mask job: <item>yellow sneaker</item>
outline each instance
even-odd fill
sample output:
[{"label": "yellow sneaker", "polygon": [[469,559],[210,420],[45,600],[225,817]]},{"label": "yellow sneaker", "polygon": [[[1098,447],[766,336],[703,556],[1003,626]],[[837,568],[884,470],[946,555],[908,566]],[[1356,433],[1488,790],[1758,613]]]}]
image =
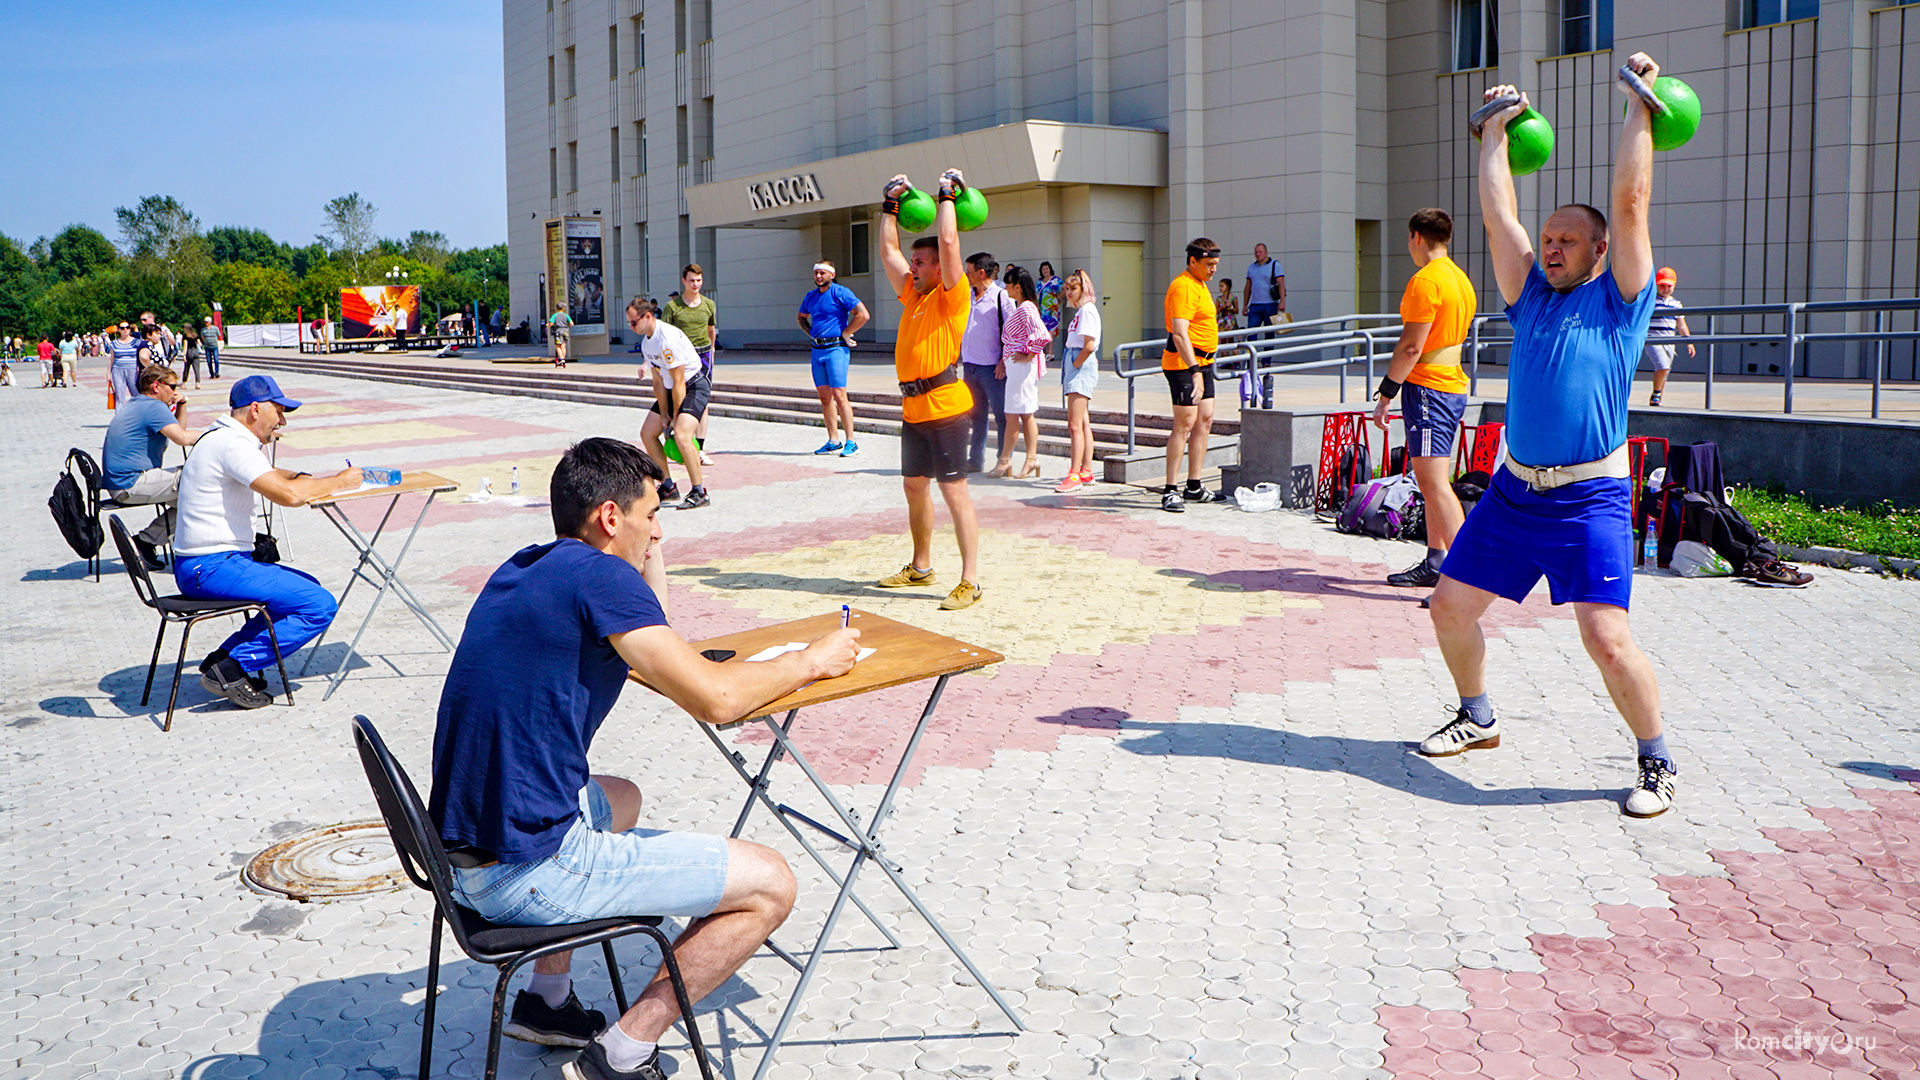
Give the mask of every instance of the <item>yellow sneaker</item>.
[{"label": "yellow sneaker", "polygon": [[940,610],[959,610],[970,606],[981,598],[983,591],[981,587],[971,582],[964,580],[956,586],[940,604]]},{"label": "yellow sneaker", "polygon": [[930,569],[923,571],[917,570],[910,562],[896,574],[880,580],[876,583],[879,587],[892,588],[933,585],[936,573]]}]

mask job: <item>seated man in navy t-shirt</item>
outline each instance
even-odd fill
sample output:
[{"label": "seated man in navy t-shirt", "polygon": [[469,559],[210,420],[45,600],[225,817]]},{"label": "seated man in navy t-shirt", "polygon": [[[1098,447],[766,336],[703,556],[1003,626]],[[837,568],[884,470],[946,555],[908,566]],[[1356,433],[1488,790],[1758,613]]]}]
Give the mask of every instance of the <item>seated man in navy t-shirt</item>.
[{"label": "seated man in navy t-shirt", "polygon": [[[729,723],[813,680],[845,674],[854,664],[858,630],[837,630],[800,651],[759,664],[711,664],[668,626],[657,489],[663,473],[643,450],[615,439],[592,438],[570,447],[555,470],[549,490],[557,540],[518,551],[494,573],[473,606],[445,682],[437,719],[430,809],[455,865],[453,886],[461,903],[493,922],[512,925],[556,925],[624,915],[686,916],[694,919],[674,947],[690,995],[695,1002],[725,981],[787,917],[795,897],[796,881],[783,857],[768,847],[720,836],[637,828],[642,794],[631,781],[588,772],[588,747],[633,670],[701,722]],[[613,1027],[571,993],[568,952],[536,959],[532,986],[517,996],[507,1034],[543,1044],[586,1047],[563,1071],[573,1080],[662,1076],[654,1044],[679,1013],[671,987],[661,972]]]},{"label": "seated man in navy t-shirt", "polygon": [[[1583,644],[1598,667],[1614,704],[1637,739],[1638,778],[1624,805],[1629,816],[1652,817],[1671,808],[1676,770],[1664,738],[1658,686],[1652,664],[1634,642],[1627,619],[1633,568],[1632,501],[1626,451],[1627,402],[1654,304],[1654,267],[1649,230],[1653,154],[1648,107],[1631,93],[1611,182],[1612,222],[1590,205],[1572,204],[1554,210],[1541,229],[1539,263],[1518,214],[1504,127],[1527,105],[1524,97],[1485,124],[1479,183],[1491,261],[1513,330],[1505,433],[1508,457],[1457,535],[1430,603],[1437,637],[1461,698],[1456,718],[1419,744],[1421,754],[1440,757],[1500,745],[1500,735],[1485,685],[1485,642],[1478,620],[1497,596],[1520,602],[1544,575],[1554,604],[1573,603]],[[1637,52],[1627,62],[1651,84],[1659,69],[1647,55]],[[1487,101],[1518,92],[1510,85],[1487,90]]]}]

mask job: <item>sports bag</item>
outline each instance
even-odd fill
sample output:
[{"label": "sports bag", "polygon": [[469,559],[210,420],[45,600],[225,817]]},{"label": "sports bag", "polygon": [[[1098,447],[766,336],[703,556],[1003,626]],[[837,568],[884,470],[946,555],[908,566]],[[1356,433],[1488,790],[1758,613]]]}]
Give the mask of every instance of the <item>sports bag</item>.
[{"label": "sports bag", "polygon": [[104,538],[99,522],[87,513],[87,499],[70,472],[62,472],[48,501],[52,515],[63,537],[75,553],[82,558],[91,559],[97,555],[102,545]]},{"label": "sports bag", "polygon": [[1348,503],[1351,492],[1366,483],[1372,476],[1370,451],[1365,441],[1360,441],[1343,449],[1333,478],[1331,500],[1333,509],[1338,510]]},{"label": "sports bag", "polygon": [[1407,524],[1410,511],[1419,498],[1417,485],[1411,476],[1400,475],[1383,478],[1354,486],[1335,526],[1341,532],[1369,535],[1385,539],[1398,539]]}]

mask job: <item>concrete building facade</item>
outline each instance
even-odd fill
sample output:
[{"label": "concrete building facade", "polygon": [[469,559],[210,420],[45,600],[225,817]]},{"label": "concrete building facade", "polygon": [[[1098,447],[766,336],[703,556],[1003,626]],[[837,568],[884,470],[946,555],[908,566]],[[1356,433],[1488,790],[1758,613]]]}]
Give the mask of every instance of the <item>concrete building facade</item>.
[{"label": "concrete building facade", "polygon": [[[959,166],[992,200],[990,221],[962,242],[1008,262],[1087,268],[1102,291],[1110,344],[1160,334],[1159,300],[1189,238],[1208,235],[1227,250],[1221,273],[1240,277],[1258,241],[1283,262],[1295,317],[1392,309],[1408,275],[1403,221],[1420,206],[1441,205],[1456,216],[1456,257],[1496,307],[1474,191],[1474,147],[1464,121],[1489,84],[1518,83],[1557,129],[1554,159],[1519,185],[1524,219],[1536,223],[1553,204],[1578,200],[1603,206],[1622,107],[1609,73],[1632,52],[1643,49],[1696,89],[1706,109],[1699,135],[1657,163],[1654,228],[1659,260],[1680,270],[1682,298],[1695,305],[1911,296],[1920,293],[1920,5],[1856,0],[846,0],[504,0],[509,231],[515,311],[540,314],[541,221],[568,214],[603,218],[609,296],[667,296],[685,262],[703,264],[727,344],[798,339],[792,316],[816,258],[829,257],[875,313],[874,333],[889,341],[899,308],[874,269],[880,183],[899,170],[928,185],[945,165]],[[1836,353],[1812,374],[1855,374],[1859,358]],[[1763,357],[1723,349],[1722,370],[1736,371]],[[1892,366],[1896,377],[1915,377],[1911,347]]]}]

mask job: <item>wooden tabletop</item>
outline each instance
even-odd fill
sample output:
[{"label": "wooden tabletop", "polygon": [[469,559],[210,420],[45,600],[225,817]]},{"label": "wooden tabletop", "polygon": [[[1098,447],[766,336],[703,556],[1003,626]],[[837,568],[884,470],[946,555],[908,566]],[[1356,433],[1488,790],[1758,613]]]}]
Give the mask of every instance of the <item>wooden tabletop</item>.
[{"label": "wooden tabletop", "polygon": [[[756,718],[920,680],[975,670],[1004,660],[1000,653],[856,609],[852,611],[851,625],[862,632],[858,646],[877,650],[868,659],[861,661],[846,675],[814,682],[765,705],[743,719]],[[733,650],[737,655],[725,663],[737,664],[767,648],[793,642],[810,642],[840,627],[840,614],[835,612],[695,642],[695,650]],[[654,689],[636,673],[629,672],[633,680]]]},{"label": "wooden tabletop", "polygon": [[437,474],[422,472],[403,472],[401,484],[362,490],[352,490],[312,500],[307,505],[315,507],[376,496],[391,496],[420,491],[444,492],[457,490],[458,484]]}]

